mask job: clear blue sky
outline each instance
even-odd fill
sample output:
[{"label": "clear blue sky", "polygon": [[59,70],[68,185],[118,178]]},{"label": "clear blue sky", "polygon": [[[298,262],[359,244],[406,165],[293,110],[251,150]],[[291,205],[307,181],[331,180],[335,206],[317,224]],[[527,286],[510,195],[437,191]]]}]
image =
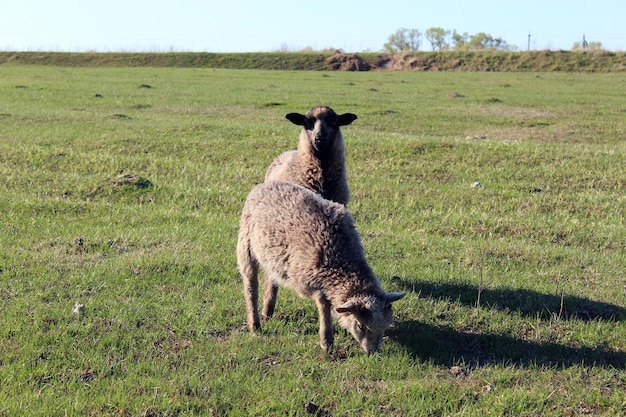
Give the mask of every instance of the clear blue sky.
[{"label": "clear blue sky", "polygon": [[[401,27],[416,28],[423,32],[432,26],[472,34],[483,32],[526,50],[530,32],[532,49],[569,49],[585,35],[588,42],[601,42],[605,49],[626,51],[626,0],[529,0],[525,1],[487,0],[397,0],[378,1],[364,0],[176,0],[0,0],[0,50],[71,51],[198,51],[221,52],[271,51],[309,47],[316,49],[339,48],[347,52],[380,51],[389,36]],[[424,39],[421,49],[430,50],[430,44]]]}]

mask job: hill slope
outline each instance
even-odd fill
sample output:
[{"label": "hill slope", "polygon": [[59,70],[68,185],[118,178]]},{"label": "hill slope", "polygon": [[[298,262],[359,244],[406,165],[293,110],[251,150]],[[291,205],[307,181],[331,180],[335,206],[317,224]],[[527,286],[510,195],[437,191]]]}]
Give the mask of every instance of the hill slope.
[{"label": "hill slope", "polygon": [[116,67],[196,67],[242,69],[290,70],[334,70],[357,71],[381,70],[442,71],[486,71],[503,72],[552,71],[575,72],[626,72],[626,52],[592,51],[546,51],[512,52],[485,51],[467,52],[446,51],[448,52],[417,52],[398,54],[366,53],[357,55],[340,53],[331,54],[323,53],[190,53],[183,52],[163,53],[74,53],[52,52],[0,52],[0,64],[14,63],[34,65],[45,65],[79,67],[99,66]]}]

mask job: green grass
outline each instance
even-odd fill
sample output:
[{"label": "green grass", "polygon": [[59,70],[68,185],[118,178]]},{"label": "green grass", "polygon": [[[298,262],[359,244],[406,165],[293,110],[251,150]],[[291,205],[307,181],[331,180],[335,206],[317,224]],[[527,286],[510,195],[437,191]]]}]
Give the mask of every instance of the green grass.
[{"label": "green grass", "polygon": [[[338,416],[493,415],[613,416],[626,414],[626,255],[626,125],[623,76],[619,74],[349,73],[152,68],[72,68],[2,65],[0,77],[0,416],[62,416],[328,415]],[[388,291],[410,291],[396,306],[396,319],[379,356],[366,357],[348,334],[339,330],[332,355],[319,350],[315,305],[281,289],[276,317],[256,336],[245,330],[244,302],[234,254],[239,214],[248,191],[261,180],[273,156],[296,146],[298,129],[283,118],[290,111],[302,112],[321,102],[360,118],[345,129],[352,211],[371,264]],[[76,314],[71,312],[78,301],[85,307]]]}]

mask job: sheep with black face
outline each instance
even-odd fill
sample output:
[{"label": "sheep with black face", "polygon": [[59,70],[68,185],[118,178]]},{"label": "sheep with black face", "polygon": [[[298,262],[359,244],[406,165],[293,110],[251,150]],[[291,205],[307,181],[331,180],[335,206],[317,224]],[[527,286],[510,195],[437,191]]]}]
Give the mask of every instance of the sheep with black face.
[{"label": "sheep with black face", "polygon": [[304,115],[297,113],[289,113],[285,117],[296,125],[303,127],[300,134],[297,150],[287,151],[275,158],[266,172],[265,181],[275,180],[294,183],[305,187],[319,194],[324,198],[346,205],[349,199],[344,142],[340,127],[348,125],[358,118],[353,113],[346,113],[339,115],[332,109],[326,106],[316,106]]}]

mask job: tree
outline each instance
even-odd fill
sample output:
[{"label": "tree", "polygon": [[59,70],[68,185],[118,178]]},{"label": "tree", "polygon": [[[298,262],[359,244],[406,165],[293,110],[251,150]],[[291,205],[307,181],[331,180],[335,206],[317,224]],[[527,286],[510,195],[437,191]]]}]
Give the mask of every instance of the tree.
[{"label": "tree", "polygon": [[592,50],[596,51],[599,50],[603,50],[603,47],[601,42],[588,42],[584,41],[582,42],[575,42],[572,48],[574,50]]},{"label": "tree", "polygon": [[460,35],[454,31],[453,38],[455,45],[455,49],[466,50],[488,50],[488,49],[509,51],[517,49],[514,46],[509,44],[501,38],[494,38],[490,35],[483,32],[470,36],[466,33]]},{"label": "tree", "polygon": [[450,31],[439,27],[432,27],[426,30],[425,35],[426,39],[430,42],[433,50],[447,50],[450,46],[447,40],[448,36],[450,35]]},{"label": "tree", "polygon": [[[509,45],[506,41],[501,38],[496,38],[486,33],[482,32],[472,35],[468,34],[467,32],[461,33],[444,29],[439,27],[430,27],[425,34],[426,39],[430,42],[433,50],[446,50],[451,48],[452,43],[454,50],[492,50],[513,51],[517,49],[514,45]],[[388,42],[384,44],[384,50],[391,53],[406,51],[418,51],[421,44],[422,33],[417,29],[400,28],[393,34],[388,37]]]},{"label": "tree", "polygon": [[419,50],[421,43],[421,32],[417,29],[400,28],[393,34],[389,36],[388,41],[384,46],[385,51],[392,53],[397,52]]},{"label": "tree", "polygon": [[454,30],[452,34],[452,41],[454,44],[454,49],[465,49],[466,45],[469,41],[470,35],[466,32],[465,31],[462,35],[455,30]]}]

